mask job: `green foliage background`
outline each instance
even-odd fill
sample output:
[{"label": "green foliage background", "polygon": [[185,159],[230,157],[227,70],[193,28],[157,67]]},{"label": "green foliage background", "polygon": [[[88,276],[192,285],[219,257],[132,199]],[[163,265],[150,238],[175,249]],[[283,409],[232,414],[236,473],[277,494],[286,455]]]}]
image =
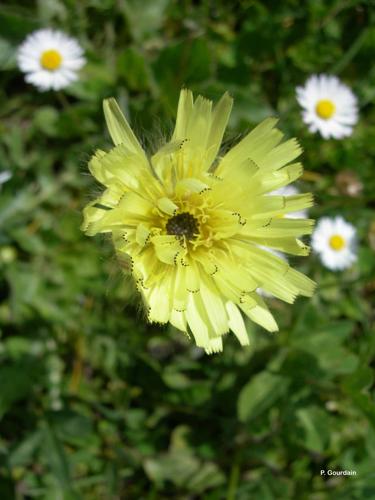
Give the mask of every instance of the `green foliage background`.
[{"label": "green foliage background", "polygon": [[[239,499],[375,499],[375,418],[373,372],[374,353],[375,143],[375,6],[372,0],[241,1],[105,0],[39,0],[1,3],[0,10],[0,171],[10,170],[14,177],[3,186],[0,196],[0,499]],[[269,298],[281,331],[274,336],[248,324],[251,346],[243,350],[231,335],[227,337],[223,354],[208,357],[175,330],[146,325],[132,284],[121,276],[109,241],[85,237],[80,231],[81,209],[100,189],[87,172],[87,161],[96,148],[111,146],[102,115],[101,99],[115,95],[144,142],[153,148],[172,127],[179,90],[182,84],[215,100],[228,89],[236,100],[227,137],[232,140],[265,117],[277,114],[286,136],[298,136],[305,150],[303,159],[307,172],[298,187],[314,192],[317,204],[311,216],[342,214],[359,229],[359,262],[350,270],[336,274],[324,269],[314,255],[294,263],[318,282],[318,291],[312,299],[299,299],[293,307]],[[62,92],[40,93],[25,82],[15,63],[15,50],[27,34],[41,27],[55,27],[79,38],[88,58],[81,80]],[[295,90],[311,73],[337,73],[360,98],[360,120],[351,139],[326,141],[306,131],[295,98]],[[357,196],[348,197],[337,175],[349,169],[364,186]],[[320,469],[355,469],[356,477],[320,476]]]}]

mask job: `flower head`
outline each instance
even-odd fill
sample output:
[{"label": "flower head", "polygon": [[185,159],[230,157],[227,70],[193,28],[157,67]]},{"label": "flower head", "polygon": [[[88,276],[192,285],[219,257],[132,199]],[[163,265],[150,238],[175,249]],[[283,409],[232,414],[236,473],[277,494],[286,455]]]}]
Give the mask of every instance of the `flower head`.
[{"label": "flower head", "polygon": [[325,217],[320,219],[313,234],[311,243],[313,249],[319,256],[325,267],[332,270],[342,270],[350,267],[356,260],[356,231],[353,225],[347,222],[342,217],[338,216],[334,218]]},{"label": "flower head", "polygon": [[276,119],[266,119],[223,156],[218,156],[233,101],[226,93],[216,105],[200,96],[194,101],[191,91],[181,90],[175,128],[170,141],[149,158],[145,153],[114,100],[104,101],[104,112],[115,147],[109,152],[97,151],[89,164],[90,171],[106,188],[103,194],[84,209],[83,229],[88,235],[111,233],[117,253],[130,255],[132,273],[144,300],[150,322],[169,323],[193,337],[198,345],[213,353],[222,349],[222,336],[231,329],[242,345],[249,342],[241,312],[271,332],[278,329],[276,322],[256,290],[260,287],[291,304],[299,294],[309,296],[314,292],[314,282],[291,267],[285,260],[262,249],[260,245],[295,255],[306,255],[310,249],[296,237],[312,232],[313,221],[308,219],[290,219],[282,215],[309,207],[312,203],[311,193],[291,196],[267,195],[272,191],[287,185],[302,174],[302,166],[295,159],[302,151],[294,139],[281,143],[282,133],[275,128]]},{"label": "flower head", "polygon": [[338,78],[334,76],[322,75],[313,75],[307,81],[304,87],[296,87],[297,99],[303,110],[303,120],[308,125],[311,132],[319,132],[325,140],[331,137],[336,139],[340,139],[351,135],[353,127],[356,123],[358,119],[358,114],[357,99],[349,87],[340,82]]},{"label": "flower head", "polygon": [[59,31],[48,29],[42,29],[30,34],[18,49],[17,58],[19,69],[26,74],[25,80],[34,85],[41,91],[46,91],[51,89],[56,90],[64,88],[77,79],[77,71],[85,64],[85,60],[82,49],[76,40]]}]

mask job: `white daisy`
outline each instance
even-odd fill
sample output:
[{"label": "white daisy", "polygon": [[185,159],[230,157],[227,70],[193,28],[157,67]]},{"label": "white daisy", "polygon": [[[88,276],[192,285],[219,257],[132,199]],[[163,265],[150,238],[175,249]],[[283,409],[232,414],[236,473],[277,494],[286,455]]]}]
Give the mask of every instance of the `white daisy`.
[{"label": "white daisy", "polygon": [[308,125],[311,132],[319,132],[323,138],[327,139],[331,137],[338,139],[351,135],[353,127],[356,123],[358,119],[358,110],[357,99],[349,87],[340,82],[338,78],[334,76],[324,75],[313,75],[307,81],[304,87],[297,87],[296,91],[297,95],[297,99],[303,110],[303,121]]},{"label": "white daisy", "polygon": [[[276,190],[271,193],[272,195],[287,196],[294,196],[300,194],[299,190],[294,186],[292,185],[287,185]],[[284,217],[288,218],[307,218],[307,210],[299,210],[301,211],[297,211],[289,213]]]},{"label": "white daisy", "polygon": [[357,260],[356,249],[356,231],[353,225],[347,222],[342,217],[338,216],[334,218],[324,217],[320,219],[316,227],[312,236],[311,243],[312,248],[319,256],[324,266],[332,270],[342,270],[351,266]]},{"label": "white daisy", "polygon": [[75,39],[69,37],[62,32],[49,29],[44,29],[32,32],[20,46],[17,53],[17,58],[19,69],[26,74],[25,79],[28,83],[35,85],[40,91],[57,90],[64,88],[77,79],[77,72],[85,63],[85,59],[83,55],[83,50]]}]

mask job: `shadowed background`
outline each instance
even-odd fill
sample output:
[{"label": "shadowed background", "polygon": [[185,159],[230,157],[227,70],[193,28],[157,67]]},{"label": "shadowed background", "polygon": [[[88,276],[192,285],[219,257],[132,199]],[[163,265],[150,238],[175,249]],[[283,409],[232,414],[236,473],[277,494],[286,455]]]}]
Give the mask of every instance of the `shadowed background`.
[{"label": "shadowed background", "polygon": [[[375,14],[373,1],[225,1],[122,0],[44,0],[2,3],[0,7],[0,171],[9,170],[13,174],[0,193],[0,498],[7,499],[228,499],[359,499],[375,497],[375,411],[373,394],[375,257],[375,112]],[[277,115],[287,137],[297,136],[304,149],[305,174],[297,187],[314,193],[317,205],[309,212],[313,218],[339,214],[355,225],[359,236],[358,262],[352,269],[335,274],[323,268],[315,256],[292,260],[293,264],[318,282],[318,291],[312,299],[300,299],[292,306],[271,298],[267,300],[281,328],[274,336],[247,322],[252,346],[242,349],[232,334],[226,337],[223,354],[207,356],[173,328],[146,325],[133,284],[122,276],[110,242],[103,238],[87,238],[80,232],[81,209],[101,189],[88,174],[87,161],[97,147],[111,147],[102,112],[102,98],[116,96],[136,132],[152,150],[171,131],[181,85],[215,100],[227,89],[236,99],[226,138],[230,143],[267,116]],[[25,82],[16,65],[15,49],[31,31],[52,26],[79,39],[88,60],[78,81],[64,91],[41,93]],[[306,131],[295,97],[295,89],[313,73],[336,73],[359,97],[360,119],[350,139],[326,141]],[[320,469],[356,470],[356,477],[320,477]]]}]

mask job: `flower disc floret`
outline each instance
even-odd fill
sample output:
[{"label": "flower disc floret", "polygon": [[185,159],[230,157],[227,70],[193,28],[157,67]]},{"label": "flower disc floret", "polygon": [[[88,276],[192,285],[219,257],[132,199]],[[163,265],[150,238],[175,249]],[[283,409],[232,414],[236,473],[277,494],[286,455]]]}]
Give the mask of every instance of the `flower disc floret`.
[{"label": "flower disc floret", "polygon": [[342,236],[338,234],[335,234],[330,237],[329,242],[330,245],[333,250],[338,251],[342,250],[345,246],[345,240]]},{"label": "flower disc floret", "polygon": [[326,120],[332,117],[334,114],[336,107],[334,103],[331,100],[327,99],[321,99],[323,100],[319,100],[316,106],[316,111],[318,116],[323,119]]},{"label": "flower disc floret", "polygon": [[167,234],[186,237],[187,240],[191,240],[195,239],[199,230],[198,227],[198,222],[194,216],[187,212],[183,212],[175,215],[169,219],[166,225]]},{"label": "flower disc floret", "polygon": [[54,71],[58,69],[61,65],[62,61],[63,60],[61,54],[56,50],[52,49],[43,52],[40,58],[41,66],[46,69],[50,71]]}]

